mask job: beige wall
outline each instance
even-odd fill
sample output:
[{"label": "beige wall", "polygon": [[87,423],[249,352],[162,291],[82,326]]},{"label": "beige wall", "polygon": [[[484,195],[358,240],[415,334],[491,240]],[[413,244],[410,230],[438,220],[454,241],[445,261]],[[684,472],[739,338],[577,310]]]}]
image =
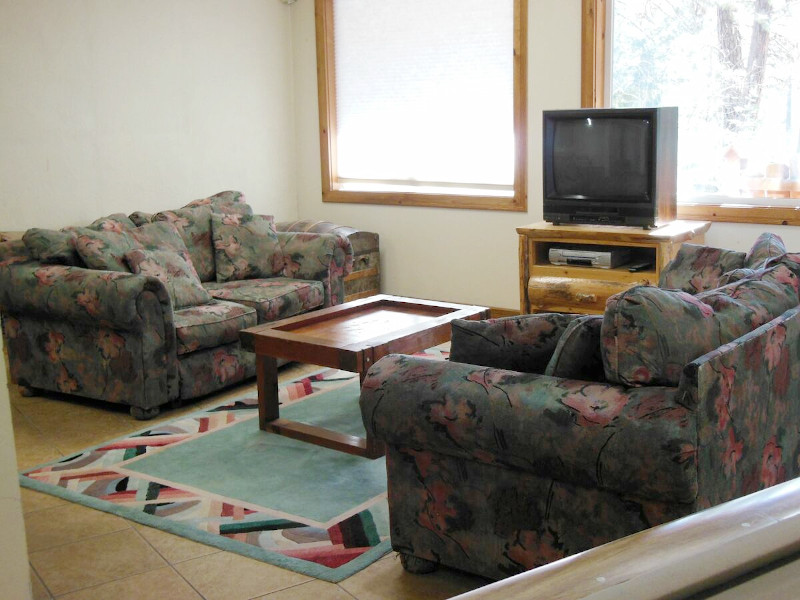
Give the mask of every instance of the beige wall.
[{"label": "beige wall", "polygon": [[296,213],[292,93],[290,7],[276,0],[0,0],[0,229],[7,230],[82,224],[113,212],[152,211],[172,208],[225,189],[242,189],[256,209],[290,219]]},{"label": "beige wall", "polygon": [[[321,203],[321,192],[313,4],[313,0],[299,0],[292,8],[298,161],[297,165],[299,214],[306,218],[324,219],[378,232],[380,236],[384,289],[389,293],[464,302],[519,310],[518,268],[516,227],[541,220],[541,111],[547,109],[579,107],[580,98],[580,1],[531,0],[529,4],[528,109],[529,132],[528,179],[528,213],[513,213]],[[714,224],[707,235],[707,243],[746,251],[761,231],[772,230],[780,234],[791,248],[800,249],[800,227]]]},{"label": "beige wall", "polygon": [[[25,532],[23,523],[21,497],[18,481],[16,455],[14,445],[6,441],[13,439],[7,375],[5,368],[0,368],[0,440],[4,440],[0,445],[0,529],[3,541],[0,545],[0,598],[25,600],[31,597],[31,581],[27,557]],[[4,343],[0,335],[0,360],[2,360]]]}]

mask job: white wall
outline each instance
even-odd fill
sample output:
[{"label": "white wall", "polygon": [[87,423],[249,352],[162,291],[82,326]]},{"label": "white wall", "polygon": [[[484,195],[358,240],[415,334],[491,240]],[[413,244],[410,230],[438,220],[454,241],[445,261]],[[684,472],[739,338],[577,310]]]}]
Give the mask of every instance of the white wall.
[{"label": "white wall", "polygon": [[[324,219],[380,233],[384,291],[395,294],[471,303],[518,310],[519,302],[517,227],[541,220],[541,114],[543,109],[578,108],[580,101],[580,40],[581,22],[580,1],[538,0],[529,2],[528,57],[528,111],[529,133],[528,180],[528,213],[516,213],[321,203],[321,189],[313,0],[300,0],[292,7],[298,162],[298,211],[302,218]],[[791,249],[800,249],[800,227],[714,224],[705,237],[708,244],[746,251],[760,232],[770,230],[780,234]]]},{"label": "white wall", "polygon": [[[0,440],[4,440],[0,444],[0,529],[3,541],[0,545],[0,597],[23,600],[31,598],[31,581],[27,555],[20,489],[18,483],[16,455],[13,436],[6,369],[3,366],[0,370]],[[0,335],[0,361],[5,362],[2,358],[4,342]]]},{"label": "white wall", "polygon": [[229,189],[243,190],[256,210],[292,219],[296,214],[292,93],[290,7],[276,0],[0,0],[0,228],[4,230],[23,230],[32,226],[59,228],[66,225],[83,224],[112,212],[153,211],[178,207],[191,200]]}]

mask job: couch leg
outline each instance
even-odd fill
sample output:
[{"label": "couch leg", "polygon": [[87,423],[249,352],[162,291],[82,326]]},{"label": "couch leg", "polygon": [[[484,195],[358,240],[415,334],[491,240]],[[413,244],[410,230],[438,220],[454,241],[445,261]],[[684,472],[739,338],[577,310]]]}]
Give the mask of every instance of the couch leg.
[{"label": "couch leg", "polygon": [[131,416],[138,420],[149,420],[157,416],[160,412],[160,408],[156,407],[149,408],[145,409],[137,406],[130,406],[130,412]]},{"label": "couch leg", "polygon": [[437,570],[438,564],[432,561],[401,552],[399,555],[403,568],[410,573],[417,574],[426,574]]},{"label": "couch leg", "polygon": [[23,385],[18,385],[18,389],[20,396],[25,397],[29,397],[38,396],[37,391],[33,388]]}]

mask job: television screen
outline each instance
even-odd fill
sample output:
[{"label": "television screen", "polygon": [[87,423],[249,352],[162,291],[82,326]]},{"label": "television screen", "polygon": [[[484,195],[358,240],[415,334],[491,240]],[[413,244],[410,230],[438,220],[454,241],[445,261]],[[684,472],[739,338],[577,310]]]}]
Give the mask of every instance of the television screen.
[{"label": "television screen", "polygon": [[581,117],[555,120],[554,124],[552,153],[552,177],[547,196],[568,199],[578,199],[590,196],[594,199],[612,199],[618,201],[640,202],[649,199],[652,173],[651,165],[653,129],[651,119],[639,117],[612,118],[602,117]]}]

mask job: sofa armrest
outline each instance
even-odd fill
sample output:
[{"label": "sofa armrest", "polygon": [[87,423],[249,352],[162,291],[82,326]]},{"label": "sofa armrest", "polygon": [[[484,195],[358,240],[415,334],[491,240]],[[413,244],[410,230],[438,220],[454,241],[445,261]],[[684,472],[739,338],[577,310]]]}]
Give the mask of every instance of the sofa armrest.
[{"label": "sofa armrest", "polygon": [[553,313],[541,313],[506,317],[479,321],[463,320],[453,320],[452,327],[450,357],[451,361],[531,373],[543,373],[555,349],[559,339],[571,321],[580,315]]},{"label": "sofa armrest", "polygon": [[291,278],[321,281],[324,285],[325,299],[324,307],[342,303],[344,296],[344,278],[352,272],[353,264],[353,252],[351,244],[346,237],[330,234],[279,231],[277,232],[286,260],[285,275]]},{"label": "sofa armrest", "polygon": [[796,307],[747,334],[700,357],[688,364],[683,371],[679,401],[696,413],[698,433],[698,468],[700,472],[699,507],[709,507],[770,486],[800,475],[800,432],[797,425],[800,421],[800,307]]},{"label": "sofa armrest", "polygon": [[164,284],[156,278],[128,273],[106,271],[56,265],[43,265],[31,262],[0,268],[0,308],[5,312],[40,316],[47,319],[66,320],[110,327],[125,330],[138,330],[143,326],[138,305],[142,294],[148,292],[153,294],[161,305],[165,320],[171,329],[173,312],[170,299]]},{"label": "sofa armrest", "polygon": [[666,501],[690,502],[695,498],[697,484],[694,457],[695,428],[692,412],[676,403],[678,388],[652,387],[633,388],[496,369],[402,355],[388,355],[371,367],[362,387],[360,405],[366,430],[389,446],[442,454],[492,465],[520,469],[542,476],[587,487],[595,486],[626,494]]}]

